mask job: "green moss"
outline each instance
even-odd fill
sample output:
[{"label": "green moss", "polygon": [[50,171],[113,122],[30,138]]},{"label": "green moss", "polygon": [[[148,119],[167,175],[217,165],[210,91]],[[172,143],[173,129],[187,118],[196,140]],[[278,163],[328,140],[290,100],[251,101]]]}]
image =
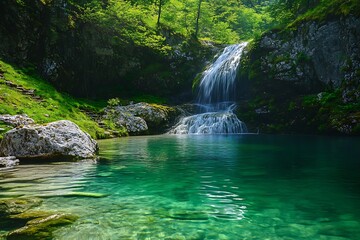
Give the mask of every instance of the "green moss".
[{"label": "green moss", "polygon": [[201,82],[202,76],[202,74],[198,73],[200,74],[197,74],[192,83],[192,91],[195,92],[198,88]]},{"label": "green moss", "polygon": [[272,61],[273,64],[277,64],[277,63],[289,61],[290,57],[288,53],[287,55],[276,55],[274,59]]},{"label": "green moss", "polygon": [[56,228],[70,224],[76,221],[78,218],[77,216],[68,214],[54,214],[49,216],[37,218],[27,222],[26,226],[20,228],[13,231],[8,234],[7,239],[11,240],[14,239],[18,240],[27,239],[33,239],[35,240],[40,239],[44,240],[45,239],[53,239],[53,232]]},{"label": "green moss", "polygon": [[40,205],[42,201],[40,199],[34,198],[30,199],[24,198],[16,198],[14,199],[6,199],[0,200],[0,218],[11,215],[15,214],[19,214],[24,212],[33,207]]},{"label": "green moss", "polygon": [[360,16],[360,2],[357,0],[322,0],[316,7],[308,11],[304,14],[300,16],[292,23],[287,27],[293,29],[299,24],[306,21],[323,21],[334,16],[346,16],[352,14]]},{"label": "green moss", "polygon": [[304,64],[310,62],[311,58],[303,52],[301,52],[297,54],[296,63],[297,64]]},{"label": "green moss", "polygon": [[49,212],[43,211],[26,211],[24,212],[19,214],[13,215],[10,216],[11,219],[19,221],[25,221],[25,223],[31,220],[41,218],[47,217],[51,215]]}]

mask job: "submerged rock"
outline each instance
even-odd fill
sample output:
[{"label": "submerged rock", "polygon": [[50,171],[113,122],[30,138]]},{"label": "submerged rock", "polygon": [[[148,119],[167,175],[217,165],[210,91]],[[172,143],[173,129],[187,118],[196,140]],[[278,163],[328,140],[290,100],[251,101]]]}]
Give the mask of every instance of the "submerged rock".
[{"label": "submerged rock", "polygon": [[36,122],[31,118],[29,118],[26,114],[20,115],[11,115],[7,114],[5,115],[0,115],[0,122],[4,122],[4,123],[17,127],[17,126],[33,124]]},{"label": "submerged rock", "polygon": [[3,168],[10,168],[15,166],[19,164],[19,160],[14,156],[9,156],[7,157],[0,157],[0,169]]},{"label": "submerged rock", "polygon": [[38,206],[41,204],[42,200],[37,198],[19,198],[17,199],[6,199],[0,200],[0,218],[9,216],[10,215],[19,214],[23,213],[31,208]]},{"label": "submerged rock", "polygon": [[0,156],[15,156],[20,159],[37,158],[52,159],[56,158],[67,159],[77,159],[94,158],[98,150],[97,142],[91,138],[88,134],[80,130],[78,126],[70,121],[62,120],[43,125],[27,125],[11,130],[5,134],[3,139],[0,144]]},{"label": "submerged rock", "polygon": [[13,231],[8,234],[7,239],[17,239],[15,240],[24,239],[43,239],[41,240],[48,239],[53,239],[53,231],[58,227],[64,226],[72,223],[76,221],[78,217],[74,215],[61,213],[51,214],[51,215],[34,219],[27,222],[26,226],[20,228]]}]

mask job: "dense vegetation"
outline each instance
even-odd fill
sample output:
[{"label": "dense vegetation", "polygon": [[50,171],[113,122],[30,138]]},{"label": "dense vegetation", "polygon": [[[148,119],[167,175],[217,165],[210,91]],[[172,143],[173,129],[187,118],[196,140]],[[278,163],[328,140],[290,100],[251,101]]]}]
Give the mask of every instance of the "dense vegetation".
[{"label": "dense vegetation", "polygon": [[[56,91],[53,86],[59,91],[68,93],[72,96],[106,100],[115,97],[131,99],[177,103],[192,100],[192,81],[224,44],[229,44],[245,40],[260,39],[264,32],[274,29],[286,32],[296,28],[300,22],[310,20],[323,21],[339,15],[360,14],[359,0],[185,0],[36,0],[2,0],[0,4],[0,57],[4,62],[1,68],[10,69],[12,64],[24,69],[33,69],[30,78],[19,75],[15,77],[7,72],[9,77],[25,86],[35,79],[45,79],[51,84],[44,84],[40,92],[48,92],[47,97]],[[59,116],[52,114],[49,118],[44,116],[46,108],[36,113],[31,113],[26,97],[15,106],[4,101],[4,91],[11,91],[4,85],[1,89],[1,113],[28,113],[38,121],[43,122],[66,117],[70,119],[82,119],[87,116],[80,115],[71,117],[72,107],[79,105],[79,101],[69,96],[64,101],[69,103]],[[90,127],[93,136],[102,136],[101,130]],[[249,74],[254,77],[262,71],[256,69]],[[332,97],[340,93],[328,92]],[[94,103],[92,107],[96,108],[100,104]],[[85,129],[87,125],[78,120]]]},{"label": "dense vegetation", "polygon": [[[84,112],[89,111],[99,111],[102,107],[106,106],[106,102],[83,100],[77,100],[67,94],[63,94],[55,90],[54,87],[40,78],[34,73],[34,69],[29,68],[25,69],[17,69],[6,63],[0,60],[0,115],[5,114],[26,114],[32,118],[38,123],[45,123],[62,119],[67,119],[72,121],[79,125],[79,127],[88,132],[92,137],[97,138],[105,137],[104,133],[104,129],[101,128]],[[0,122],[0,139],[2,134],[9,130],[8,126]],[[28,94],[30,91],[34,93],[33,95]]]},{"label": "dense vegetation", "polygon": [[216,0],[202,1],[194,0],[188,1],[174,0],[148,1],[144,0],[132,1],[69,0],[53,1],[6,0],[0,2],[0,34],[2,41],[0,45],[0,56],[5,60],[23,65],[29,63],[34,64],[41,75],[51,82],[59,89],[81,97],[102,98],[121,96],[129,97],[135,95],[152,94],[168,97],[191,89],[192,80],[214,54],[213,43],[231,43],[252,38],[271,26],[273,22],[268,10],[270,1],[222,1]]}]

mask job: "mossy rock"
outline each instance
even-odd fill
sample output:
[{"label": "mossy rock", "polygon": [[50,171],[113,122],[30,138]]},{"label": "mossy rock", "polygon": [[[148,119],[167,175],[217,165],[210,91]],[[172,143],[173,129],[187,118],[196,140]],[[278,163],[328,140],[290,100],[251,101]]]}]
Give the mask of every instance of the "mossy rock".
[{"label": "mossy rock", "polygon": [[0,200],[0,218],[5,217],[10,215],[19,214],[24,212],[33,207],[39,206],[41,204],[42,200],[37,198],[31,198],[33,199],[25,198],[18,198],[14,199],[6,199]]},{"label": "mossy rock", "polygon": [[46,211],[31,211],[31,210],[19,214],[13,215],[12,215],[8,218],[21,221],[25,221],[25,223],[31,220],[36,219],[47,217],[51,215],[53,215],[52,214]]},{"label": "mossy rock", "polygon": [[7,237],[8,240],[26,240],[30,239],[35,240],[40,240],[53,239],[53,232],[56,228],[67,225],[71,224],[79,218],[77,216],[69,214],[60,214],[56,213],[58,214],[53,214],[49,216],[44,217],[36,218],[27,222],[26,226],[15,230],[9,233]]}]

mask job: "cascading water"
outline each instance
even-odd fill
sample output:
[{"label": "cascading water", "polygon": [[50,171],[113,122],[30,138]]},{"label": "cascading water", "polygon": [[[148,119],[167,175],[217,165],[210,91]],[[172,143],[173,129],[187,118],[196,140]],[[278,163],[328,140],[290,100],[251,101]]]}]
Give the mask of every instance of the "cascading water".
[{"label": "cascading water", "polygon": [[239,44],[231,45],[225,48],[219,57],[209,67],[203,74],[199,87],[199,90],[197,100],[199,107],[199,114],[185,117],[181,119],[169,133],[172,134],[219,134],[224,133],[228,134],[235,133],[246,133],[247,131],[246,125],[242,121],[241,122],[233,112],[236,106],[234,101],[236,97],[236,75],[242,54],[244,49],[247,45],[247,42]]}]

